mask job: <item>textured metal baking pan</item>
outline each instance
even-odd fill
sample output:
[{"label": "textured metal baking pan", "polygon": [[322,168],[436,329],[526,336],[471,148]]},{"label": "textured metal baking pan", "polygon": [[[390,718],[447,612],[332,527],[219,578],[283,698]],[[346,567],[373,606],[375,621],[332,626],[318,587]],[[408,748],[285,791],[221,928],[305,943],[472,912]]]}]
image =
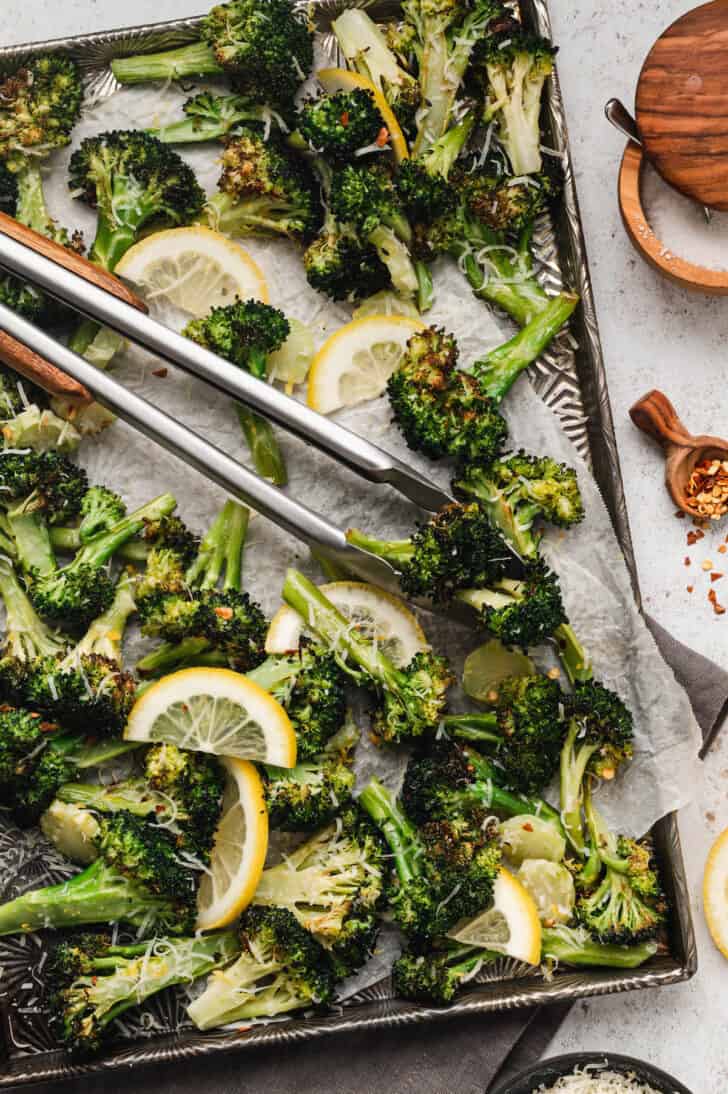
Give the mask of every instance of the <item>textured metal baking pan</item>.
[{"label": "textured metal baking pan", "polygon": [[[697,953],[676,817],[671,813],[655,826],[654,837],[672,910],[665,949],[644,968],[631,971],[589,969],[557,971],[550,981],[508,958],[494,964],[448,1009],[420,1007],[394,997],[388,979],[347,1000],[343,1006],[326,1014],[204,1035],[184,1024],[184,1001],[170,990],[155,1000],[142,1016],[128,1019],[123,1037],[101,1057],[83,1065],[72,1064],[55,1046],[38,1005],[42,984],[42,949],[32,937],[0,939],[0,1087],[66,1078],[123,1067],[240,1050],[244,1047],[300,1040],[340,1032],[450,1019],[476,1012],[488,1012],[669,984],[690,978],[697,968]],[[565,172],[564,200],[552,224],[544,222],[534,238],[545,285],[556,290],[564,283],[579,292],[582,303],[573,320],[570,334],[561,336],[531,371],[533,384],[546,403],[555,410],[570,438],[590,463],[609,510],[639,598],[631,539],[597,324],[558,78],[551,80],[546,105],[545,144],[561,156]],[[83,68],[89,102],[99,101],[117,90],[108,65],[113,57],[174,47],[194,39],[198,18],[0,49],[0,72],[14,68],[26,58],[50,51],[72,56]],[[37,849],[0,827],[0,877],[7,879],[19,874],[36,886],[60,879],[63,868],[39,839]],[[313,0],[313,9],[333,60],[337,60],[335,40],[328,30],[332,18],[352,0]],[[550,25],[545,0],[520,0],[523,23],[550,37]],[[374,17],[391,15],[397,7],[388,0],[375,0],[366,6]]]}]

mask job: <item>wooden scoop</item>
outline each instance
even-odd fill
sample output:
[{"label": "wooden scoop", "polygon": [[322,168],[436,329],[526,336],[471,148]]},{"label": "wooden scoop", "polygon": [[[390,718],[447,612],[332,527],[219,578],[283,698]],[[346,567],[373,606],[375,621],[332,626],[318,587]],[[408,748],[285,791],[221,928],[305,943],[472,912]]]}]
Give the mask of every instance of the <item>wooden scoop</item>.
[{"label": "wooden scoop", "polygon": [[689,516],[699,516],[694,499],[689,497],[687,490],[691,475],[696,465],[704,460],[728,460],[728,440],[708,435],[692,436],[682,423],[669,399],[660,390],[652,390],[633,405],[629,413],[634,424],[661,444],[665,453],[665,479],[668,490],[675,504]]},{"label": "wooden scoop", "polygon": [[[0,212],[0,232],[27,246],[100,287],[141,311],[147,312],[146,304],[116,277],[87,260],[28,228],[9,216]],[[83,404],[92,401],[87,389],[0,329],[0,360],[53,396],[72,398]]]}]

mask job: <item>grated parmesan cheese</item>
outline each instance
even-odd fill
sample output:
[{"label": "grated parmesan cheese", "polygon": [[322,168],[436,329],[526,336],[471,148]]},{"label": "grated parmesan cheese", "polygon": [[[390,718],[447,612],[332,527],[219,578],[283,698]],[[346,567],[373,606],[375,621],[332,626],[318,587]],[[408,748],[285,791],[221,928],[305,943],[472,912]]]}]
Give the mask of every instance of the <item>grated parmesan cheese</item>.
[{"label": "grated parmesan cheese", "polygon": [[598,1074],[592,1069],[599,1068],[600,1064],[586,1065],[583,1069],[578,1067],[569,1075],[560,1077],[555,1084],[548,1087],[542,1084],[534,1090],[534,1094],[557,1094],[562,1091],[566,1094],[660,1094],[655,1088],[643,1082],[632,1072],[619,1074],[611,1070],[600,1070]]}]

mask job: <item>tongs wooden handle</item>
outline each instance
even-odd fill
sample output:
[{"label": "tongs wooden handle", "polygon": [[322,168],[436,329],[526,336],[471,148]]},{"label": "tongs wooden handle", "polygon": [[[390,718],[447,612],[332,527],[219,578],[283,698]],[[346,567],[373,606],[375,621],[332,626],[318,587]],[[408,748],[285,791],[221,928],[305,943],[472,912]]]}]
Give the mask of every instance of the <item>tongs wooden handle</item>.
[{"label": "tongs wooden handle", "polygon": [[[123,283],[111,274],[79,255],[37,233],[6,214],[0,213],[0,230],[6,235],[89,282],[103,289],[120,300],[146,314],[146,304]],[[85,387],[4,331],[0,331],[0,361],[7,365],[52,395],[76,399],[80,403],[91,402],[91,395]]]}]

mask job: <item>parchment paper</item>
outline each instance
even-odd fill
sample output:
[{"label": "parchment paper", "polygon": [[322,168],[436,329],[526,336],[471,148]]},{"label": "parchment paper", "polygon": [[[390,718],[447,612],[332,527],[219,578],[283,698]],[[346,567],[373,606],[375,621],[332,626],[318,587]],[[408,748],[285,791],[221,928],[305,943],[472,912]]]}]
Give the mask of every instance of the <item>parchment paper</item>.
[{"label": "parchment paper", "polygon": [[[544,540],[544,551],[560,576],[569,617],[592,656],[597,676],[624,698],[636,715],[635,761],[601,795],[600,804],[609,821],[631,834],[642,834],[665,812],[681,807],[692,797],[698,777],[697,752],[701,738],[687,698],[662,659],[634,603],[628,573],[598,488],[551,411],[543,404],[525,379],[520,380],[505,403],[513,446],[564,460],[577,467],[587,515],[582,525],[566,534],[551,529]],[[98,439],[84,442],[80,455],[92,479],[118,488],[132,507],[167,489],[179,499],[179,512],[196,530],[203,531],[223,500],[219,489],[118,421]],[[279,431],[290,474],[289,493],[343,526],[357,525],[385,537],[408,535],[420,513],[391,489],[370,486],[326,457]],[[129,387],[164,408],[244,462],[247,453],[230,400],[171,368],[164,379],[151,374],[160,363],[138,349],[128,349],[114,363],[114,374]],[[271,302],[313,327],[318,344],[350,317],[350,309],[332,305],[307,287],[297,247],[284,241],[244,240],[269,282]],[[435,269],[436,305],[426,319],[456,333],[465,365],[509,334],[472,295],[463,277],[448,260],[440,260]],[[269,612],[277,608],[285,566],[295,565],[316,576],[304,547],[261,518],[252,521],[245,559],[245,584]],[[84,136],[108,129],[158,125],[178,117],[185,95],[176,87],[125,89],[89,111],[78,127],[73,148]],[[392,422],[385,396],[339,415],[340,421],[446,484],[450,469],[410,453]],[[46,184],[50,206],[62,223],[83,228],[89,245],[94,235],[95,215],[68,194],[66,170],[70,149],[53,159]],[[448,655],[458,671],[466,654],[486,638],[433,614],[422,619],[433,646]],[[377,751],[365,742],[356,763],[360,777],[374,770],[395,786],[402,771],[402,759],[390,751]],[[213,144],[179,148],[209,192],[214,192],[219,172],[219,146]],[[128,644],[130,665],[141,648],[136,637]],[[535,654],[541,664],[551,663],[549,650]],[[178,327],[186,317],[165,315],[165,320]]]}]

